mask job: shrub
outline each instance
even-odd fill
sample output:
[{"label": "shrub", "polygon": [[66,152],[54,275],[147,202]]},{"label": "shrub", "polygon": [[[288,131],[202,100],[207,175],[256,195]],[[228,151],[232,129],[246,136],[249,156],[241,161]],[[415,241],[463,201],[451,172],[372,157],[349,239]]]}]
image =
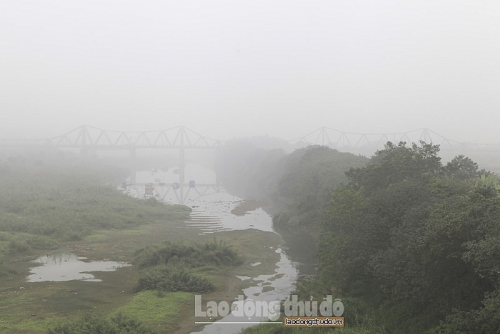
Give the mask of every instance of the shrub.
[{"label": "shrub", "polygon": [[26,242],[29,246],[31,249],[42,250],[48,250],[57,249],[59,246],[57,242],[50,238],[41,236],[34,236],[26,240]]},{"label": "shrub", "polygon": [[207,293],[215,290],[215,286],[207,279],[194,274],[184,269],[172,268],[161,266],[148,270],[141,275],[134,289],[136,292],[144,290],[153,290],[173,292],[180,291],[186,292]]},{"label": "shrub", "polygon": [[13,269],[10,268],[6,266],[1,262],[0,263],[0,278],[3,277],[5,277],[11,275],[17,274],[17,272]]},{"label": "shrub", "polygon": [[150,267],[162,264],[164,265],[180,263],[189,267],[198,267],[210,265],[222,266],[226,265],[231,266],[237,266],[243,263],[242,259],[232,247],[232,246],[222,241],[218,241],[214,239],[214,241],[201,244],[196,244],[189,246],[167,242],[163,247],[154,246],[145,248],[140,250],[136,253],[135,263],[142,268]]},{"label": "shrub", "polygon": [[9,242],[7,250],[7,254],[11,255],[24,253],[30,250],[30,248],[29,244],[25,241],[18,241],[14,240]]},{"label": "shrub", "polygon": [[48,330],[48,334],[93,334],[97,333],[106,334],[153,334],[156,332],[136,320],[120,314],[117,315],[108,319],[98,315],[87,313],[82,319],[69,323],[57,326]]}]

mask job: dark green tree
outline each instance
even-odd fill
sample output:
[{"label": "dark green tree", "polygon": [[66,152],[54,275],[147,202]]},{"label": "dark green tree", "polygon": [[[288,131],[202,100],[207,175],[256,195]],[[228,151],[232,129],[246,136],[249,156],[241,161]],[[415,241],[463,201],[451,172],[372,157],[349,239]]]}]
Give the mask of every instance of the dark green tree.
[{"label": "dark green tree", "polygon": [[[459,156],[443,167],[438,156],[439,147],[421,142],[419,146],[413,143],[410,148],[403,143],[396,146],[388,143],[383,151],[378,151],[366,167],[352,169],[346,174],[351,183],[334,191],[323,226],[319,245],[320,263],[320,278],[324,286],[349,296],[358,297],[387,312],[386,325],[393,330],[418,333],[436,326],[442,320],[449,319],[438,329],[451,332],[456,328],[468,333],[465,325],[457,320],[459,314],[478,323],[485,333],[497,324],[500,318],[490,316],[494,305],[500,305],[500,299],[495,292],[500,279],[500,203],[498,199],[497,178],[491,174],[478,178],[477,165],[467,157]],[[496,320],[486,323],[487,315]]]},{"label": "dark green tree", "polygon": [[397,183],[404,180],[414,180],[423,181],[427,177],[439,174],[441,170],[441,159],[438,155],[439,149],[438,145],[427,144],[421,140],[420,146],[414,143],[409,147],[404,142],[400,142],[397,146],[390,142],[385,145],[385,149],[377,151],[371,160],[368,166],[364,168],[352,168],[345,174],[355,187],[362,187],[369,193],[379,189],[385,188],[391,184]]},{"label": "dark green tree", "polygon": [[443,167],[444,172],[447,177],[456,178],[464,180],[477,178],[479,176],[478,167],[477,163],[473,162],[470,158],[466,157],[463,155],[459,155],[454,158]]}]

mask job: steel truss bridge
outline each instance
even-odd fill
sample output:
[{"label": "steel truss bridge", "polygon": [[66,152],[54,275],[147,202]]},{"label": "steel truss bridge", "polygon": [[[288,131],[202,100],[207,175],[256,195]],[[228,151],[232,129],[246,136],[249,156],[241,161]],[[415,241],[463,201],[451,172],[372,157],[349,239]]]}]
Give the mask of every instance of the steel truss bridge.
[{"label": "steel truss bridge", "polygon": [[[115,131],[105,130],[90,126],[83,125],[62,135],[45,139],[0,139],[0,147],[44,147],[80,149],[83,154],[99,150],[128,150],[133,158],[137,149],[178,149],[182,151],[186,149],[216,149],[222,146],[223,141],[204,136],[183,126],[179,126],[157,131]],[[423,141],[440,145],[441,151],[469,152],[468,151],[500,152],[500,144],[482,144],[457,141],[443,136],[427,128],[412,131],[395,133],[363,133],[347,132],[325,127],[321,127],[307,134],[288,141],[289,144],[295,147],[301,147],[309,145],[323,145],[343,151],[371,154],[377,150],[383,149],[385,144],[390,141],[396,144],[402,141],[408,143]]]},{"label": "steel truss bridge", "polygon": [[81,149],[83,153],[93,150],[129,150],[133,155],[136,149],[153,148],[180,149],[190,148],[203,149],[213,149],[220,146],[222,142],[199,134],[185,127],[180,126],[158,131],[120,131],[104,130],[85,125],[83,125],[63,135],[45,139],[6,139],[0,140],[0,146],[17,147],[44,147],[67,148],[76,148]]},{"label": "steel truss bridge", "polygon": [[[185,181],[185,168],[184,149],[209,149],[218,150],[225,142],[204,136],[183,126],[174,127],[157,131],[115,131],[105,130],[85,125],[83,125],[62,135],[45,139],[0,139],[0,147],[15,148],[46,148],[79,149],[83,155],[100,150],[128,150],[132,159],[136,158],[136,150],[141,149],[174,149],[179,150],[179,181],[177,186],[158,183],[153,185],[155,196],[163,200],[175,197],[180,204],[185,203],[189,196],[197,198],[220,191],[221,187],[218,181],[214,184],[198,184],[194,187],[190,187]],[[425,142],[440,145],[441,151],[448,151],[454,154],[465,154],[473,152],[485,152],[489,154],[500,153],[500,144],[482,144],[463,142],[447,138],[429,129],[421,129],[407,132],[393,133],[365,133],[345,132],[326,127],[322,127],[303,136],[287,141],[290,147],[298,148],[310,145],[321,145],[330,147],[340,151],[349,152],[370,156],[377,150],[383,149],[388,140],[395,144],[400,142],[413,143]],[[135,179],[125,188],[130,194],[139,197],[144,196],[145,184],[135,183]]]},{"label": "steel truss bridge", "polygon": [[184,203],[190,192],[197,192],[199,196],[204,196],[209,189],[219,191],[220,187],[219,183],[211,185],[198,185],[194,190],[189,187],[185,187],[185,149],[216,149],[221,145],[220,141],[201,135],[185,127],[180,126],[158,131],[113,131],[100,129],[85,125],[83,125],[60,136],[39,140],[35,139],[7,140],[0,140],[0,146],[18,148],[24,147],[29,148],[41,147],[79,149],[83,155],[100,150],[128,150],[132,159],[135,159],[137,149],[179,149],[179,189],[174,189],[170,186],[156,186],[156,194],[163,199],[171,189],[180,204]]},{"label": "steel truss bridge", "polygon": [[373,154],[377,150],[383,149],[385,144],[389,141],[395,144],[402,142],[409,144],[422,141],[436,145],[440,145],[440,150],[461,153],[475,151],[500,153],[500,143],[496,144],[482,144],[466,142],[462,142],[447,138],[429,129],[425,128],[412,131],[396,133],[365,133],[345,132],[326,127],[322,127],[303,136],[288,141],[298,146],[317,145],[327,146],[342,151],[357,153]]}]

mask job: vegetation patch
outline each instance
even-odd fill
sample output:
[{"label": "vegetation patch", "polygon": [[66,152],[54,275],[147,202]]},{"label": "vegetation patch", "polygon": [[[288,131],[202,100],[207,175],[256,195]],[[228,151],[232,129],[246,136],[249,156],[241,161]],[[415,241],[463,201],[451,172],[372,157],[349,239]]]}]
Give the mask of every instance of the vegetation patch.
[{"label": "vegetation patch", "polygon": [[157,266],[142,273],[134,289],[135,291],[152,290],[174,292],[180,291],[200,293],[207,293],[215,290],[215,286],[206,278],[198,276],[183,268],[162,266]]},{"label": "vegetation patch", "polygon": [[116,313],[121,313],[127,316],[138,318],[144,323],[153,328],[157,329],[161,333],[165,333],[170,332],[178,326],[179,319],[181,316],[181,310],[194,299],[193,294],[184,292],[172,292],[166,293],[161,296],[152,291],[143,291],[136,294],[128,304],[118,309]]},{"label": "vegetation patch", "polygon": [[[30,166],[15,164],[7,164],[9,172],[0,174],[0,231],[23,233],[47,237],[60,241],[70,241],[79,240],[95,231],[102,229],[123,229],[157,220],[184,219],[188,216],[190,209],[183,206],[168,206],[153,199],[141,200],[134,199],[118,191],[114,186],[106,184],[107,180],[105,171],[94,166]],[[34,239],[28,247],[22,243],[13,245],[12,250],[17,251],[26,251],[30,248],[37,249],[46,249],[48,240]]]},{"label": "vegetation patch", "polygon": [[149,268],[141,273],[138,282],[135,287],[135,291],[149,290],[164,291],[180,291],[202,293],[207,293],[215,290],[215,285],[207,278],[194,273],[192,269],[202,267],[206,268],[211,272],[218,267],[225,266],[237,266],[242,264],[243,260],[232,247],[232,246],[221,240],[215,239],[211,242],[199,243],[195,243],[191,246],[176,243],[166,242],[160,246],[149,247],[139,250],[136,254],[135,263],[141,268]]},{"label": "vegetation patch", "polygon": [[[178,277],[174,281],[188,286],[194,276],[213,281],[218,289],[206,294],[208,299],[232,300],[250,281],[242,282],[235,275],[257,276],[263,272],[273,272],[280,257],[270,246],[278,246],[282,241],[277,234],[255,230],[222,232],[217,235],[220,240],[211,240],[211,236],[201,235],[199,229],[187,228],[183,222],[188,216],[190,209],[182,206],[168,205],[152,200],[138,200],[125,195],[114,186],[126,177],[117,169],[93,165],[81,160],[60,158],[56,163],[30,164],[29,159],[3,160],[0,164],[0,238],[0,332],[8,334],[46,333],[49,327],[52,331],[75,330],[82,332],[90,323],[101,324],[101,328],[116,330],[117,325],[111,318],[120,312],[131,320],[127,322],[137,330],[136,321],[159,333],[192,332],[194,319],[185,320],[193,315],[194,299],[192,293],[144,290],[139,292],[132,291],[143,273],[166,267]],[[46,254],[45,250],[58,246],[90,260],[106,260],[132,262],[136,248],[145,247],[154,254],[161,259],[158,265],[144,266],[139,271],[139,265],[120,269],[114,272],[99,272],[94,275],[103,282],[70,281],[66,282],[27,282],[26,278],[33,259]],[[189,256],[176,255],[167,257],[159,250],[169,244],[164,241],[176,242],[174,246],[166,249],[179,248]],[[245,263],[262,262],[261,267],[236,266],[244,262],[238,254],[245,254]],[[188,247],[179,247],[179,239]],[[146,247],[152,244],[160,244],[155,247]]]},{"label": "vegetation patch", "polygon": [[6,266],[0,261],[0,278],[9,276],[13,275],[17,273],[17,271],[13,269]]},{"label": "vegetation patch", "polygon": [[[388,142],[383,150],[378,151],[369,159],[318,146],[297,150],[287,155],[278,150],[260,150],[251,146],[226,145],[221,153],[220,169],[224,184],[232,191],[237,191],[247,197],[268,200],[276,213],[273,220],[274,227],[287,241],[287,235],[298,235],[292,247],[304,253],[312,249],[310,262],[318,262],[318,274],[312,282],[298,284],[297,288],[302,300],[309,300],[311,295],[319,299],[330,293],[344,301],[347,329],[310,329],[315,332],[378,333],[493,333],[500,328],[498,309],[500,302],[500,267],[498,245],[500,238],[500,177],[491,172],[479,169],[477,163],[460,154],[444,165],[439,154],[439,146],[422,142],[412,144]],[[283,333],[285,329],[265,326],[250,329],[244,333]],[[312,238],[312,245],[301,248],[308,233]],[[309,331],[304,329],[287,329],[286,333]]]},{"label": "vegetation patch", "polygon": [[463,156],[457,156],[444,166],[438,156],[439,146],[423,143],[407,146],[404,142],[396,145],[389,142],[384,149],[376,153],[366,167],[352,169],[346,174],[350,183],[335,190],[324,220],[319,246],[320,270],[319,282],[326,288],[333,288],[344,296],[358,299],[370,305],[379,324],[387,332],[421,333],[430,331],[437,333],[490,333],[500,327],[500,317],[491,312],[492,306],[500,303],[498,244],[500,236],[500,207],[499,178],[491,173],[478,170],[477,164]]},{"label": "vegetation patch", "polygon": [[160,265],[169,265],[167,264],[181,265],[187,267],[198,267],[210,265],[221,266],[237,266],[243,263],[242,259],[231,245],[221,240],[214,239],[212,242],[198,243],[194,243],[190,246],[182,244],[167,242],[160,246],[149,247],[139,250],[136,254],[135,264],[142,268]]},{"label": "vegetation patch", "polygon": [[58,325],[48,330],[48,334],[94,334],[98,333],[109,334],[153,334],[157,332],[149,328],[139,321],[131,317],[126,316],[121,313],[109,318],[106,318],[100,315],[88,313],[81,319],[74,322]]}]

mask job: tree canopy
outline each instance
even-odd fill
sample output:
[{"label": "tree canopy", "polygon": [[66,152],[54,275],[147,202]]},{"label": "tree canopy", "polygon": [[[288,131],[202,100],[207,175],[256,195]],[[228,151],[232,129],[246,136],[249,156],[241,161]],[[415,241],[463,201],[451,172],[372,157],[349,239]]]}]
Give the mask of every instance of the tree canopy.
[{"label": "tree canopy", "polygon": [[386,145],[384,150],[378,151],[366,166],[350,169],[346,174],[350,182],[334,191],[322,228],[319,249],[321,282],[324,286],[331,287],[345,295],[361,298],[391,313],[394,321],[388,325],[408,333],[419,333],[433,328],[440,333],[488,333],[500,324],[500,315],[492,316],[493,305],[500,305],[499,281],[500,273],[500,201],[494,175],[480,177],[477,164],[462,155],[442,166],[438,146],[422,143],[408,146],[404,143]]}]

